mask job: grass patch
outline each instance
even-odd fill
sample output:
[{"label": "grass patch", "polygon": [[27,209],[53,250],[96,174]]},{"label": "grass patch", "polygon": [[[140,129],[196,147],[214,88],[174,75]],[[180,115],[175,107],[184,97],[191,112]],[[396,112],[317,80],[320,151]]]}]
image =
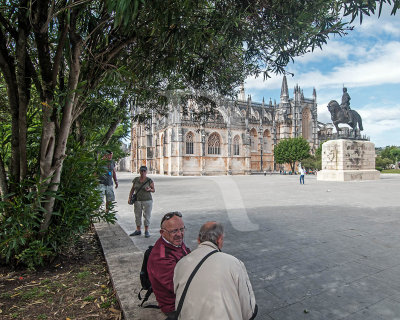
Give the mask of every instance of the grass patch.
[{"label": "grass patch", "polygon": [[42,280],[40,284],[42,285],[46,285],[51,283],[53,282],[49,279],[46,279]]},{"label": "grass patch", "polygon": [[386,170],[382,170],[381,173],[391,173],[400,174],[400,169],[384,169]]},{"label": "grass patch", "polygon": [[84,271],[82,272],[81,272],[77,274],[77,278],[81,280],[89,277],[90,276],[90,272],[88,271]]},{"label": "grass patch", "polygon": [[28,300],[40,298],[45,296],[49,293],[41,288],[36,287],[31,289],[30,289],[21,294],[21,298],[25,300]]},{"label": "grass patch", "polygon": [[1,293],[0,296],[0,298],[5,299],[10,299],[12,295],[11,293],[7,292],[3,293]]},{"label": "grass patch", "polygon": [[89,302],[93,302],[96,298],[92,296],[91,297],[90,295],[86,297],[82,300]]}]

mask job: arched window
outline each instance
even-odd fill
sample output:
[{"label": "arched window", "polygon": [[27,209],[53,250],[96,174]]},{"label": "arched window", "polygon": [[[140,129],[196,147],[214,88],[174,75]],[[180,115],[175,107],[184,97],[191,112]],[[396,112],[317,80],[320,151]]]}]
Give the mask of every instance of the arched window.
[{"label": "arched window", "polygon": [[269,131],[270,130],[265,130],[263,136],[263,152],[270,153],[271,151],[271,135]]},{"label": "arched window", "polygon": [[305,108],[302,113],[302,137],[307,140],[310,141],[312,141],[312,117],[311,112],[309,108]]},{"label": "arched window", "polygon": [[257,143],[257,131],[253,128],[250,132],[250,141],[251,151],[253,152],[257,151],[258,144]]},{"label": "arched window", "polygon": [[164,142],[166,141],[164,141],[165,137],[164,134],[162,134],[160,140],[160,151],[161,157],[165,156],[165,146]]},{"label": "arched window", "polygon": [[194,136],[192,132],[189,132],[186,136],[186,154],[194,154]]},{"label": "arched window", "polygon": [[168,136],[167,138],[168,133],[166,130],[163,138],[163,153],[164,157],[167,156],[167,150]]},{"label": "arched window", "polygon": [[239,147],[240,139],[238,135],[236,135],[233,140],[233,154],[235,155],[239,155],[240,153]]},{"label": "arched window", "polygon": [[209,136],[208,141],[208,154],[220,154],[220,138],[218,134],[217,133],[213,133]]}]

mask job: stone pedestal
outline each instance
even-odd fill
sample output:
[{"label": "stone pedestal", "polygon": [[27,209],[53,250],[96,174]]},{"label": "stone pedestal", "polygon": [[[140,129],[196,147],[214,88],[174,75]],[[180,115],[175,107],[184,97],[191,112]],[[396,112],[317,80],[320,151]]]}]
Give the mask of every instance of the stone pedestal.
[{"label": "stone pedestal", "polygon": [[375,148],[373,142],[366,141],[339,139],[341,140],[332,140],[325,142],[322,146],[322,170],[317,173],[317,180],[330,181],[343,181],[366,180],[375,180],[379,179],[380,175],[379,171],[375,170]]}]

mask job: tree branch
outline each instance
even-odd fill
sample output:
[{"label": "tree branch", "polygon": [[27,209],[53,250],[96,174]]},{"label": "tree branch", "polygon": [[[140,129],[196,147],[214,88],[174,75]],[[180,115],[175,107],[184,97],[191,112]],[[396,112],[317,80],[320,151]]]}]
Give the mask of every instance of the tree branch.
[{"label": "tree branch", "polygon": [[25,0],[20,3],[21,8],[18,13],[18,23],[19,27],[18,36],[15,53],[17,65],[16,75],[18,91],[19,105],[18,127],[19,131],[18,137],[19,141],[20,167],[20,179],[23,180],[27,173],[27,130],[27,111],[30,95],[30,80],[27,81],[26,62],[27,46],[27,38],[29,31],[27,16],[27,0]]},{"label": "tree branch", "polygon": [[0,155],[0,191],[1,197],[0,199],[3,199],[4,201],[4,196],[9,193],[8,192],[7,178],[6,174],[5,167],[1,154]]},{"label": "tree branch", "polygon": [[52,68],[48,35],[48,31],[47,29],[42,32],[42,27],[46,22],[47,17],[46,14],[48,1],[43,0],[37,2],[35,6],[34,17],[34,30],[35,38],[37,46],[37,51],[39,60],[39,64],[40,72],[44,88],[44,94],[46,102],[49,104],[53,101],[54,95],[52,83]]},{"label": "tree branch", "polygon": [[39,93],[41,101],[45,101],[45,99],[43,89],[38,76],[36,69],[33,64],[32,61],[29,56],[27,52],[26,55],[26,62],[28,73],[29,76],[31,77],[36,88]]},{"label": "tree branch", "polygon": [[128,45],[134,42],[136,38],[136,36],[134,36],[127,39],[121,43],[102,52],[95,56],[94,59],[98,61],[99,60],[103,57],[105,56],[107,57],[103,60],[107,61],[104,63],[107,63],[112,59],[124,48]]},{"label": "tree branch", "polygon": [[[7,92],[12,119],[11,151],[10,178],[11,182],[18,182],[20,174],[19,151],[18,126],[19,106],[18,89],[16,77],[16,72],[14,64],[14,59],[9,55],[6,47],[6,43],[4,35],[0,27],[0,68],[2,71],[7,87]],[[12,186],[16,186],[13,183]]]},{"label": "tree branch", "polygon": [[0,11],[0,22],[4,27],[16,41],[18,37],[18,33],[16,29],[11,25],[7,19],[5,19],[1,13]]},{"label": "tree branch", "polygon": [[40,30],[41,33],[45,32],[47,30],[48,26],[48,25],[52,19],[52,15],[54,11],[55,5],[55,1],[53,0],[51,4],[51,6],[48,10],[48,13],[46,21],[42,26]]},{"label": "tree branch", "polygon": [[111,123],[111,124],[109,128],[102,141],[103,146],[104,145],[107,145],[111,139],[113,134],[114,134],[118,126],[121,122],[121,119],[119,118],[115,120]]},{"label": "tree branch", "polygon": [[59,21],[60,26],[61,24],[61,34],[59,38],[57,49],[55,56],[53,65],[52,78],[52,87],[55,88],[57,79],[57,77],[61,64],[62,57],[65,41],[67,37],[68,31],[68,25],[64,24],[65,20],[66,19],[63,15]]}]

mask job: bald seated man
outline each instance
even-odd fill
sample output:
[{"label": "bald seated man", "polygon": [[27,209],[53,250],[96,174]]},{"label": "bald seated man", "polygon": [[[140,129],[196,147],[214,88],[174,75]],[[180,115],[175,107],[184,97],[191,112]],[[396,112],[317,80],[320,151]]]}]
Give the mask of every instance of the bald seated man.
[{"label": "bald seated man", "polygon": [[160,237],[156,242],[149,257],[147,269],[152,288],[161,311],[168,316],[173,316],[175,308],[175,296],[173,286],[173,281],[174,269],[177,263],[181,258],[190,253],[190,249],[183,242],[184,238],[185,226],[180,212],[170,212],[165,214],[161,221]]},{"label": "bald seated man", "polygon": [[174,288],[176,296],[176,300],[175,304],[177,309],[183,291],[188,279],[195,268],[204,257],[211,252],[216,250],[220,251],[211,256],[203,263],[190,284],[183,303],[178,319],[191,320],[208,320],[212,319],[247,320],[255,318],[258,310],[250,281],[245,267],[243,262],[231,255],[221,252],[224,241],[224,229],[222,225],[214,221],[204,223],[199,232],[198,239],[199,245],[197,249],[183,258],[176,264],[174,275]]}]

